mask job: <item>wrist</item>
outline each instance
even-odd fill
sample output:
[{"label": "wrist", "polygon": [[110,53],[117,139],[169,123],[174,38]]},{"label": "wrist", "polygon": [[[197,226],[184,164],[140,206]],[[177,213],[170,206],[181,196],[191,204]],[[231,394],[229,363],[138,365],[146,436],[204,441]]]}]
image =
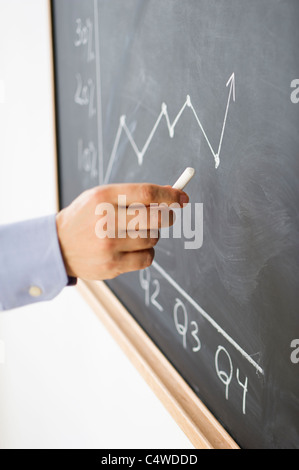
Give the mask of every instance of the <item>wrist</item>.
[{"label": "wrist", "polygon": [[72,285],[76,282],[73,281],[77,278],[76,274],[71,267],[67,253],[67,243],[65,235],[66,227],[65,219],[64,215],[64,211],[62,211],[57,214],[56,219],[56,226],[59,244],[66,272],[68,276],[70,281],[69,285]]}]

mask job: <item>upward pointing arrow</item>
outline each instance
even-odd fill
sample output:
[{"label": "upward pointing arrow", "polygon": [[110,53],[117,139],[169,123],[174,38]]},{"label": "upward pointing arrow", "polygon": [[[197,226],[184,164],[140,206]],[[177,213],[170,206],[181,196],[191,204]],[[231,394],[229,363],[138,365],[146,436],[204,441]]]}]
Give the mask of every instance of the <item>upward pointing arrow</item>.
[{"label": "upward pointing arrow", "polygon": [[230,84],[231,85],[231,89],[233,92],[233,100],[235,103],[236,99],[236,86],[235,73],[233,73],[227,83],[226,86],[227,88]]},{"label": "upward pointing arrow", "polygon": [[221,136],[217,154],[216,155],[216,168],[218,168],[220,164],[220,155],[222,147],[223,141],[226,125],[231,99],[232,97],[234,102],[236,101],[236,84],[235,73],[233,73],[229,79],[226,85],[226,87],[230,87],[229,95],[226,109],[224,121]]}]

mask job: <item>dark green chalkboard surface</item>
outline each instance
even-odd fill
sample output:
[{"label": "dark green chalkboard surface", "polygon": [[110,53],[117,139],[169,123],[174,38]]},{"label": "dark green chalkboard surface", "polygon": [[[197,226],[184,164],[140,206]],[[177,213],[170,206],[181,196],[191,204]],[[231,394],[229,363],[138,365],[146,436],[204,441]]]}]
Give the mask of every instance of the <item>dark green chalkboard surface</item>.
[{"label": "dark green chalkboard surface", "polygon": [[124,276],[108,283],[112,290],[203,402],[242,448],[299,449],[299,352],[295,349],[299,335],[299,183],[299,106],[297,93],[299,74],[299,1],[294,0],[52,0],[55,64],[60,203],[63,208],[84,190],[99,184],[121,182],[151,182],[159,184],[173,184],[187,166],[195,167],[196,175],[188,189],[192,203],[203,203],[203,246],[195,250],[185,250],[185,239],[162,239],[156,250],[156,260],[149,270]]}]

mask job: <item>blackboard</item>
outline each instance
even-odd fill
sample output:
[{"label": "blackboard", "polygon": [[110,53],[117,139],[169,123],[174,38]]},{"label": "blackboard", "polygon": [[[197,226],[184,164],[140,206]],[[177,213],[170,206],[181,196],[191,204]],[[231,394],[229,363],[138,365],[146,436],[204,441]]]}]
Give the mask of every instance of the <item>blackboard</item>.
[{"label": "blackboard", "polygon": [[161,239],[153,266],[145,271],[122,276],[108,284],[112,290],[199,397],[240,446],[251,449],[299,449],[299,365],[295,339],[299,337],[298,293],[299,283],[299,105],[298,101],[299,55],[299,0],[54,0],[52,4],[55,66],[60,204],[63,208],[84,190],[99,184],[121,182],[151,182],[159,184],[173,184],[186,166],[193,166],[198,174],[187,189],[192,203],[203,204],[203,244],[198,250],[185,250],[185,239]]}]

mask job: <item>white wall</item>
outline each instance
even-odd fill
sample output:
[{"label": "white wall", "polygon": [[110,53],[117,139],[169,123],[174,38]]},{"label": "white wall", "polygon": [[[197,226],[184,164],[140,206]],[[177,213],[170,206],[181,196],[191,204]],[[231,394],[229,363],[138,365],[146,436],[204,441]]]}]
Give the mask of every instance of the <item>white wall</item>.
[{"label": "white wall", "polygon": [[[51,303],[40,304],[0,315],[0,341],[5,343],[5,363],[0,365],[0,448],[96,448],[100,449],[125,448],[169,448],[192,449],[190,443],[96,318],[74,288],[68,288]],[[53,143],[49,30],[47,0],[0,0],[0,224],[41,216],[55,211],[55,191],[53,158],[54,152]]]}]

